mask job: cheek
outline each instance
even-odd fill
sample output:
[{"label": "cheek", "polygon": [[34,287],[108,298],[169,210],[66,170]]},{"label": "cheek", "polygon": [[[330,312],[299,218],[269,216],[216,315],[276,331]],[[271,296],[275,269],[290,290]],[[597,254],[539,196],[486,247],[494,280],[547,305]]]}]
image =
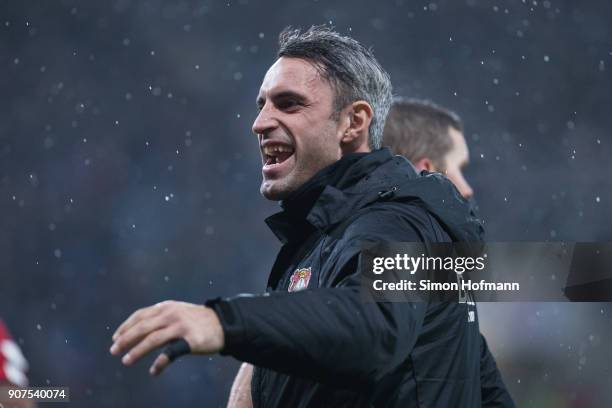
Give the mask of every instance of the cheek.
[{"label": "cheek", "polygon": [[462,169],[455,169],[447,175],[448,178],[456,187],[462,194],[465,194],[468,189],[469,191],[469,186],[466,181],[461,170]]},{"label": "cheek", "polygon": [[446,177],[452,182],[456,185],[460,184],[461,179],[460,174],[460,173],[457,168],[451,167],[447,167],[446,172]]},{"label": "cheek", "polygon": [[297,141],[296,139],[298,158],[308,158],[310,162],[318,163],[319,162],[328,162],[339,159],[340,145],[335,132],[336,129],[328,124],[321,126],[317,126],[307,129]]}]

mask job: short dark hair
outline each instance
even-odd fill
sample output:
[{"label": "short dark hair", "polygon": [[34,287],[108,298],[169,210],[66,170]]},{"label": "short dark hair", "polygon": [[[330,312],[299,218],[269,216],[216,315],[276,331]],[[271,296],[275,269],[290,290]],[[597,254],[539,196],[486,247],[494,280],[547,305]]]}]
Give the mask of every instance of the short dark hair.
[{"label": "short dark hair", "polygon": [[313,26],[304,32],[287,26],[280,34],[277,57],[301,58],[314,64],[325,79],[330,82],[335,92],[334,110],[336,115],[349,104],[359,100],[363,100],[369,103],[373,110],[373,117],[369,127],[369,145],[372,150],[381,148],[385,119],[392,101],[392,88],[389,75],[380,65],[373,55],[372,51],[362,46],[359,42],[352,38],[343,36],[326,26]]},{"label": "short dark hair", "polygon": [[463,123],[457,114],[430,101],[414,99],[395,98],[388,114],[384,131],[384,145],[390,147],[392,151],[405,157],[414,163],[424,158],[429,158],[435,166],[441,170],[445,170],[445,155],[452,149],[452,141],[449,134],[449,128],[453,128],[463,133]]}]

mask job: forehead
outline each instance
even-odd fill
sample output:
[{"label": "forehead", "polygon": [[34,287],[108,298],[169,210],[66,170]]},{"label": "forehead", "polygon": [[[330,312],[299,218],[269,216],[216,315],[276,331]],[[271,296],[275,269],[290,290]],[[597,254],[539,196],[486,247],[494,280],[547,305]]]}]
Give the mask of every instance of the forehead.
[{"label": "forehead", "polygon": [[265,98],[269,94],[288,91],[294,91],[310,97],[323,96],[332,94],[332,90],[330,84],[321,75],[315,65],[308,61],[297,58],[280,57],[268,70],[264,78],[258,95]]}]

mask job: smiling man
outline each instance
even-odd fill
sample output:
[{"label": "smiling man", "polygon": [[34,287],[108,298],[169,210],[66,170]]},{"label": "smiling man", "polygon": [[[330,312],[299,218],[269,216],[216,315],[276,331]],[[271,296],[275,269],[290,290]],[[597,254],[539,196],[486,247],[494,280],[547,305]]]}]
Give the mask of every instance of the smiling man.
[{"label": "smiling man", "polygon": [[304,59],[281,57],[269,70],[264,79],[257,101],[257,105],[260,112],[253,126],[253,132],[258,135],[264,162],[262,171],[263,177],[261,188],[262,196],[272,200],[283,200],[305,183],[321,169],[337,161],[346,153],[369,152],[368,137],[368,127],[373,114],[371,106],[364,101],[358,101],[345,107],[333,106],[334,94],[333,90],[326,81],[321,81],[321,69]]},{"label": "smiling man", "polygon": [[257,99],[259,113],[253,125],[262,156],[262,196],[281,202],[282,211],[265,220],[283,245],[270,274],[266,294],[209,300],[205,306],[169,301],[136,311],[114,333],[111,354],[126,353],[121,361],[128,366],[155,349],[169,344],[152,364],[151,374],[159,374],[178,354],[228,354],[244,362],[233,388],[230,405],[277,407],[338,406],[355,407],[386,406],[409,407],[477,407],[481,404],[479,363],[480,349],[478,322],[462,303],[436,303],[364,302],[359,267],[360,251],[380,242],[419,242],[480,241],[484,230],[470,211],[467,203],[444,177],[437,175],[419,176],[405,159],[380,148],[383,128],[392,97],[389,77],[369,51],[353,39],[321,26],[304,31],[286,29],[280,36],[278,58],[265,75]]}]

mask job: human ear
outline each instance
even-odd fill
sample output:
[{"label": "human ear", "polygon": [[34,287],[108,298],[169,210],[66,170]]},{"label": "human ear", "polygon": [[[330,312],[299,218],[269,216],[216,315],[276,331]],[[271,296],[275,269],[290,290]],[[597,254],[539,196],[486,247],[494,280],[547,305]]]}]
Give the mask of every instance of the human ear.
[{"label": "human ear", "polygon": [[424,170],[428,171],[429,172],[435,172],[437,171],[435,167],[429,158],[422,158],[413,163],[413,164],[419,173]]},{"label": "human ear", "polygon": [[348,126],[345,130],[341,142],[348,144],[352,143],[356,140],[364,139],[367,140],[369,133],[369,127],[373,117],[373,110],[368,102],[362,100],[351,103],[348,113],[350,121]]}]

